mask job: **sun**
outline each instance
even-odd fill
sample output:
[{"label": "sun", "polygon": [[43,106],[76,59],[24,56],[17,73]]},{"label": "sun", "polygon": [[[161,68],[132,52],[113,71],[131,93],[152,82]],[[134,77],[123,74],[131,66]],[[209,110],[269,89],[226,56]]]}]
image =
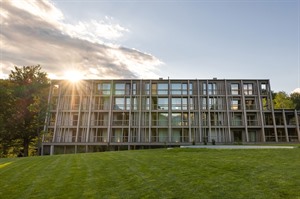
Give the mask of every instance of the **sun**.
[{"label": "sun", "polygon": [[76,70],[69,70],[71,71],[66,71],[64,74],[64,78],[70,81],[75,83],[76,82],[81,81],[79,80],[83,79],[83,76],[81,72]]}]

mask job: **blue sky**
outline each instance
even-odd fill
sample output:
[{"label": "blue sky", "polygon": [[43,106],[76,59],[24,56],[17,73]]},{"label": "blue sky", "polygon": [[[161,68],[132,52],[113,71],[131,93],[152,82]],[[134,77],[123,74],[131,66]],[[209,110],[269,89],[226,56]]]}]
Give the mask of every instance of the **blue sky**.
[{"label": "blue sky", "polygon": [[[216,77],[222,79],[270,79],[273,90],[290,92],[299,87],[299,16],[300,4],[299,0],[291,0],[279,1],[275,0],[203,1],[199,0],[189,1],[98,1],[94,0],[80,1],[69,0],[31,1],[30,6],[36,9],[25,9],[25,5],[17,5],[21,0],[16,0],[12,3],[5,3],[1,1],[3,9],[7,11],[11,17],[4,17],[2,13],[1,33],[4,43],[1,48],[2,70],[3,76],[9,72],[7,65],[17,65],[40,64],[55,78],[63,77],[66,72],[73,69],[80,70],[85,78],[156,78],[161,77],[165,78],[208,79]],[[3,50],[7,46],[17,46],[5,37],[24,43],[19,49]],[[16,23],[12,16],[14,12],[22,17],[23,22]],[[12,30],[25,31],[22,35],[7,36]],[[31,47],[24,45],[31,38]],[[18,52],[28,52],[18,57]],[[38,9],[42,14],[34,14]],[[46,42],[46,49],[41,45]]]}]

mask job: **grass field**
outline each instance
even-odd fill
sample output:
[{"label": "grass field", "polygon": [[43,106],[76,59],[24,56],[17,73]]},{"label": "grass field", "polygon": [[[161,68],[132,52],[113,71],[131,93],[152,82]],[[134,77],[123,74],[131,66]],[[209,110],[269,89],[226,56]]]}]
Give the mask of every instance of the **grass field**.
[{"label": "grass field", "polygon": [[242,198],[300,198],[300,148],[294,149],[237,149],[233,150],[227,149],[162,149],[96,153],[37,157],[4,159],[0,159],[0,198],[122,198]]}]

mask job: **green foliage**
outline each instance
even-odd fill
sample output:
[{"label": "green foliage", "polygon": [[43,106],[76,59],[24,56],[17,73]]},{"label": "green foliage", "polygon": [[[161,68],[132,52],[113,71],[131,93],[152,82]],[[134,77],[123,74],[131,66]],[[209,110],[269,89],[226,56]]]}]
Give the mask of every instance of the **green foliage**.
[{"label": "green foliage", "polygon": [[276,93],[273,100],[275,110],[276,109],[294,109],[295,107],[295,106],[291,98],[286,92],[282,91],[281,91],[277,93]]},{"label": "green foliage", "polygon": [[41,67],[39,65],[35,66],[31,66],[15,67],[15,69],[9,76],[9,80],[3,80],[0,84],[4,89],[0,89],[0,97],[5,103],[0,106],[2,117],[0,114],[0,123],[5,123],[0,130],[0,150],[2,147],[2,156],[6,156],[8,147],[18,147],[20,152],[20,145],[22,145],[24,156],[28,156],[29,145],[37,136],[39,129],[43,124],[44,120],[44,116],[46,111],[49,82],[47,74],[41,71]]},{"label": "green foliage", "polygon": [[5,157],[8,152],[8,151],[12,144],[13,146],[11,131],[12,124],[11,122],[11,118],[13,114],[16,110],[16,108],[14,105],[15,99],[13,95],[13,84],[7,80],[0,80],[0,102],[1,100],[0,107],[0,157]]},{"label": "green foliage", "polygon": [[293,102],[295,106],[296,111],[297,110],[300,110],[300,93],[296,92],[295,92],[290,95],[291,99]]},{"label": "green foliage", "polygon": [[221,149],[193,149],[149,150],[95,153],[87,154],[65,155],[7,159],[0,159],[0,195],[4,198],[111,198],[232,198],[270,198],[274,199],[285,198],[299,198],[300,176],[300,148],[294,149],[243,149],[239,150]]}]

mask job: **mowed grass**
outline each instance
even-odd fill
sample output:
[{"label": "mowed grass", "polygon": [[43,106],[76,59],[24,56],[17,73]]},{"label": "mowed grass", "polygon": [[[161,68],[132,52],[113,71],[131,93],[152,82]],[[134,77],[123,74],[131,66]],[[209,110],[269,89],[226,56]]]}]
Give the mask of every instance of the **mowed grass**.
[{"label": "mowed grass", "polygon": [[300,198],[300,148],[293,149],[243,149],[239,150],[221,149],[166,149],[144,150],[65,155],[7,159],[0,159],[0,198],[132,198],[252,198]]}]

